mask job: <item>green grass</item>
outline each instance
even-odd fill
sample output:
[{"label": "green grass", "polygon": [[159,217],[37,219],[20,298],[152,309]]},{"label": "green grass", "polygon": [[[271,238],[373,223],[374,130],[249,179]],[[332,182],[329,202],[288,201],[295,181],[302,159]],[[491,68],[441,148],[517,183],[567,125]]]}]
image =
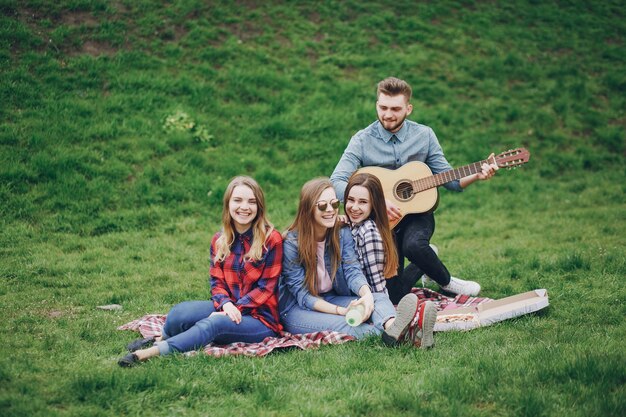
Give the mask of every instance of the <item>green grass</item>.
[{"label": "green grass", "polygon": [[[427,2],[309,2],[0,0],[0,313],[3,317],[0,363],[0,414],[10,416],[209,415],[311,416],[510,416],[620,416],[626,414],[625,291],[626,262],[625,135],[626,46],[623,2],[449,1]],[[271,219],[282,230],[294,219],[300,186],[311,177],[330,174],[351,135],[374,120],[374,83],[391,74],[406,79],[414,86],[414,120],[432,126],[454,167],[521,145],[532,151],[531,163],[455,195],[442,190],[434,240],[452,274],[480,281],[484,296],[498,298],[537,288],[547,288],[551,304],[546,311],[469,332],[437,334],[435,350],[387,349],[377,340],[270,354],[264,358],[167,357],[157,359],[129,371],[115,365],[134,333],[117,331],[115,327],[148,313],[164,313],[179,301],[208,298],[208,244],[219,226],[221,197],[230,177],[240,174],[254,175],[266,192]],[[100,311],[95,306],[113,303],[124,305],[121,312]]]}]

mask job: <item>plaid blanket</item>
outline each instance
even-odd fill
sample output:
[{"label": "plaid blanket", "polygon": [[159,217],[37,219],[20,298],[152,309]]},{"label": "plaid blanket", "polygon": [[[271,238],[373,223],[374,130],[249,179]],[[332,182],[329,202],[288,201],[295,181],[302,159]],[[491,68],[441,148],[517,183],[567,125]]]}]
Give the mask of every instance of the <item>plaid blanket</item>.
[{"label": "plaid blanket", "polygon": [[[239,342],[223,345],[209,344],[203,350],[206,354],[217,357],[233,355],[260,356],[264,356],[278,348],[291,348],[295,347],[304,350],[318,347],[322,345],[331,344],[341,344],[355,339],[354,337],[346,334],[330,331],[302,334],[291,334],[283,331],[279,337],[268,337],[258,343],[247,343]],[[118,330],[131,330],[138,331],[144,337],[152,337],[161,335],[161,331],[166,319],[166,315],[150,314],[119,327]],[[185,353],[192,356],[198,352],[193,351]]]},{"label": "plaid blanket", "polygon": [[420,301],[431,301],[437,306],[438,311],[464,307],[476,306],[493,300],[489,298],[479,297],[473,297],[465,295],[458,295],[454,298],[446,296],[426,288],[412,288],[412,292],[417,295],[417,296]]},{"label": "plaid blanket", "polygon": [[[297,348],[304,350],[318,347],[322,345],[333,344],[340,344],[357,339],[352,336],[332,331],[319,332],[303,334],[291,334],[287,332],[282,332],[279,337],[269,337],[258,343],[245,343],[239,342],[226,345],[209,344],[204,349],[205,354],[217,357],[233,355],[258,356],[264,356],[276,349]],[[439,310],[478,305],[492,300],[487,298],[472,297],[461,295],[454,298],[448,297],[426,288],[413,288],[412,292],[416,294],[421,301],[433,301]],[[144,337],[151,337],[160,336],[167,315],[157,314],[149,314],[125,324],[116,329],[121,330],[130,330],[139,332]],[[198,352],[187,352],[186,355],[193,355]]]}]

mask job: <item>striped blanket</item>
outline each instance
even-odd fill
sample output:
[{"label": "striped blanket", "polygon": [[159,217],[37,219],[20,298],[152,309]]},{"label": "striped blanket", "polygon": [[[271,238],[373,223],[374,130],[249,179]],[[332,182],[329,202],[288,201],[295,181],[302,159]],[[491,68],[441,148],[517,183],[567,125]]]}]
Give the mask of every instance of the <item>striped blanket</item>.
[{"label": "striped blanket", "polygon": [[[318,347],[322,345],[333,344],[340,344],[356,339],[349,335],[332,331],[319,332],[303,334],[291,334],[285,331],[278,337],[269,337],[258,343],[243,343],[239,342],[226,345],[209,344],[204,349],[205,354],[218,357],[231,355],[264,356],[276,349],[297,348],[304,350]],[[445,310],[462,307],[473,306],[492,300],[487,298],[472,297],[461,295],[451,298],[425,288],[413,288],[413,292],[423,301],[433,301],[439,310]],[[149,314],[121,326],[117,330],[130,330],[139,332],[144,337],[152,337],[161,335],[162,328],[165,322],[166,316],[161,314]],[[198,352],[188,352],[187,355],[192,355]]]}]

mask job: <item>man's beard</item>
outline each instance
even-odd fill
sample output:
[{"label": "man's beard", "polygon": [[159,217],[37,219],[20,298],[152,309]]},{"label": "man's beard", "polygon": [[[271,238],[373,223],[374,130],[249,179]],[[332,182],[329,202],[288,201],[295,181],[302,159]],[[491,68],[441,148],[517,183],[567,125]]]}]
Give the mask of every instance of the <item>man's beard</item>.
[{"label": "man's beard", "polygon": [[403,117],[399,122],[395,123],[394,123],[388,127],[388,126],[390,122],[385,122],[379,117],[378,119],[385,129],[393,133],[395,133],[401,127],[404,122],[406,118],[407,117]]}]

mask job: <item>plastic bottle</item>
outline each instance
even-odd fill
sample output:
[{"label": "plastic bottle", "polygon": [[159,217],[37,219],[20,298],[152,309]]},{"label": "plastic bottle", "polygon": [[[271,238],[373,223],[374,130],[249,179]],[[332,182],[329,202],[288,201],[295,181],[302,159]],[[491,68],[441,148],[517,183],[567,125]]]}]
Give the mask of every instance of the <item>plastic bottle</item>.
[{"label": "plastic bottle", "polygon": [[365,307],[361,304],[357,304],[350,307],[346,313],[345,317],[347,324],[354,327],[360,325],[363,321],[365,311]]}]

